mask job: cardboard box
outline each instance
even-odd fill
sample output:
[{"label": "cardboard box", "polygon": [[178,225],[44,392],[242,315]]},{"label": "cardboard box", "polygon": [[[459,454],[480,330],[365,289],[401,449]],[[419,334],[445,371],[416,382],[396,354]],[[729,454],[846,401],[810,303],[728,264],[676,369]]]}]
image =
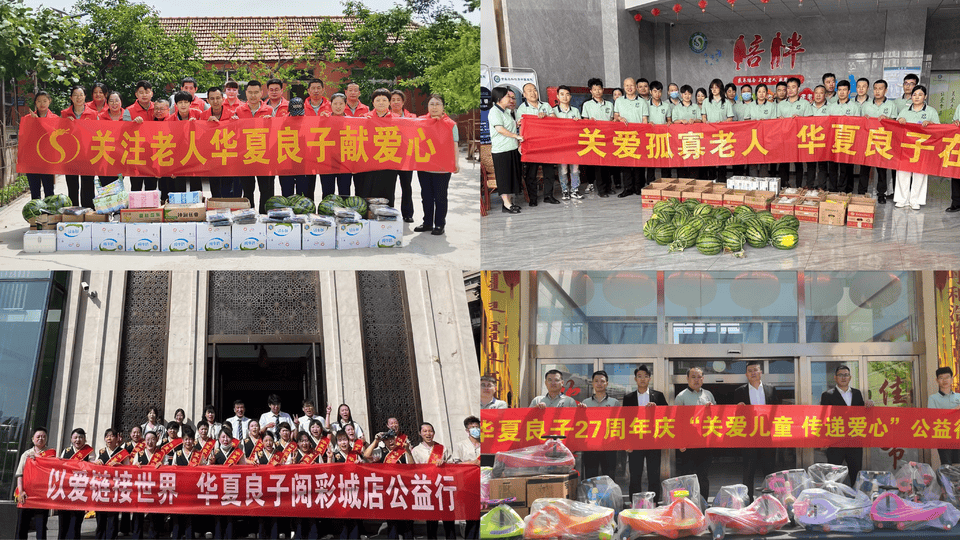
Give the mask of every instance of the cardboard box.
[{"label": "cardboard box", "polygon": [[403,237],[403,222],[399,220],[395,221],[369,221],[370,235],[370,248],[399,248],[403,247],[402,241]]},{"label": "cardboard box", "polygon": [[692,187],[684,185],[676,184],[670,184],[670,186],[665,188],[661,190],[661,194],[662,200],[668,200],[672,198],[681,199],[684,192],[692,190]]},{"label": "cardboard box", "polygon": [[24,233],[23,240],[24,252],[29,253],[54,253],[57,249],[57,235],[56,231],[45,231],[29,230]]},{"label": "cardboard box", "polygon": [[852,196],[848,206],[848,217],[863,218],[869,219],[872,222],[875,216],[877,200],[868,196]]},{"label": "cardboard box", "polygon": [[212,226],[207,223],[199,223],[197,226],[197,251],[230,251],[233,245],[232,238],[232,226]]},{"label": "cardboard box", "polygon": [[101,214],[94,212],[90,212],[84,215],[84,222],[101,223],[105,223],[110,221],[110,214]]},{"label": "cardboard box", "polygon": [[92,225],[85,223],[60,223],[56,225],[57,245],[57,251],[90,251],[92,239]]},{"label": "cardboard box", "polygon": [[146,191],[130,191],[128,195],[128,208],[131,209],[156,208],[161,206],[161,202],[160,198],[161,192],[158,190],[148,190]]},{"label": "cardboard box", "polygon": [[211,198],[206,200],[206,208],[207,210],[228,208],[232,210],[245,209],[250,208],[250,202],[245,198],[239,197],[241,198]]},{"label": "cardboard box", "polygon": [[817,223],[819,222],[819,208],[820,202],[817,200],[801,200],[794,208],[794,214],[798,220],[803,221]]},{"label": "cardboard box", "polygon": [[202,202],[193,204],[175,204],[169,203],[163,206],[163,222],[204,222],[206,214],[206,207]]},{"label": "cardboard box", "polygon": [[31,228],[34,228],[46,230],[56,230],[56,224],[63,222],[62,215],[58,214],[39,214],[41,215],[29,219],[28,222]]},{"label": "cardboard box", "polygon": [[124,223],[159,223],[163,221],[163,207],[153,207],[155,208],[123,209],[120,210],[120,221]]},{"label": "cardboard box", "polygon": [[527,480],[526,493],[526,502],[529,504],[538,499],[543,498],[567,498],[576,499],[578,483],[578,475],[575,471],[565,475],[544,475],[533,477]]},{"label": "cardboard box", "polygon": [[518,504],[523,504],[527,502],[527,482],[532,477],[508,477],[504,478],[491,478],[489,482],[489,499],[505,499],[514,498]]},{"label": "cardboard box", "polygon": [[695,187],[706,188],[712,186],[713,182],[709,180],[701,180],[689,179],[688,185],[692,185]]},{"label": "cardboard box", "polygon": [[173,192],[168,194],[168,202],[173,204],[184,205],[188,205],[200,203],[203,203],[202,191],[192,191],[190,192]]},{"label": "cardboard box", "polygon": [[172,252],[197,251],[197,223],[161,223],[161,251],[166,252]]},{"label": "cardboard box", "polygon": [[327,226],[315,224],[303,224],[302,241],[302,250],[332,249],[336,249],[336,240],[337,226]]},{"label": "cardboard box", "polygon": [[712,186],[709,190],[703,192],[701,201],[714,206],[720,207],[724,205],[724,196],[731,191],[723,186],[722,184]]},{"label": "cardboard box", "polygon": [[771,202],[776,195],[774,191],[757,190],[747,193],[744,197],[744,204],[756,211],[769,211]]},{"label": "cardboard box", "polygon": [[266,249],[271,250],[301,250],[303,233],[302,228],[302,224],[296,223],[292,224],[286,223],[278,223],[280,224],[268,223],[266,229]]},{"label": "cardboard box", "polygon": [[669,180],[671,183],[679,185],[695,185],[696,179],[690,178],[678,178],[676,179],[660,179],[663,181]]},{"label": "cardboard box", "polygon": [[161,223],[126,223],[126,251],[145,252],[159,252],[161,249]]},{"label": "cardboard box", "polygon": [[698,202],[702,202],[703,200],[704,188],[695,186],[688,189],[682,192],[681,198],[681,202],[689,200],[694,200]]},{"label": "cardboard box", "polygon": [[346,249],[367,248],[370,244],[370,229],[368,220],[361,220],[361,223],[341,224],[337,224],[336,245],[336,249]]},{"label": "cardboard box", "polygon": [[86,222],[85,215],[94,212],[91,210],[80,215],[70,214],[62,214],[59,216],[61,222],[69,223],[70,222]]},{"label": "cardboard box", "polygon": [[723,195],[723,206],[733,209],[744,204],[745,195],[750,192],[739,189],[732,189]]},{"label": "cardboard box", "polygon": [[518,507],[511,507],[518,514],[521,519],[525,518],[529,516],[530,510],[530,506],[522,506]]},{"label": "cardboard box", "polygon": [[92,239],[91,246],[93,251],[125,251],[126,243],[126,224],[118,223],[96,223],[91,225],[92,233]]},{"label": "cardboard box", "polygon": [[820,202],[819,207],[819,224],[841,226],[845,225],[847,207],[850,197],[843,194],[827,194],[827,200]]},{"label": "cardboard box", "polygon": [[249,251],[262,250],[266,249],[266,223],[256,223],[246,225],[234,224],[232,227],[232,250],[237,251]]},{"label": "cardboard box", "polygon": [[795,207],[801,200],[798,196],[779,196],[772,200],[770,207],[771,213],[775,216],[790,215],[794,215]]},{"label": "cardboard box", "polygon": [[827,191],[823,190],[805,190],[802,196],[803,200],[815,201],[819,202],[821,201],[826,200]]},{"label": "cardboard box", "polygon": [[641,189],[642,208],[652,208],[658,201],[663,200],[662,195],[662,190],[668,188],[670,184],[660,182],[656,183],[652,183]]}]

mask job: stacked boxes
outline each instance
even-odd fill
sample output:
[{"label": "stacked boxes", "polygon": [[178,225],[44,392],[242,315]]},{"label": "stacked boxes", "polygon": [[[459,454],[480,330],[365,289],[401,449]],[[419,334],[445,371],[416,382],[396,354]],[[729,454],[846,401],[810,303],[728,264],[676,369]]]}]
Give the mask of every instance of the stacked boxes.
[{"label": "stacked boxes", "polygon": [[126,224],[118,223],[97,223],[91,225],[92,233],[92,250],[97,251],[125,251],[126,247]]},{"label": "stacked boxes", "polygon": [[642,208],[651,208],[659,201],[663,200],[662,193],[663,190],[671,185],[671,184],[663,182],[654,182],[641,189]]},{"label": "stacked boxes", "polygon": [[847,208],[851,198],[848,194],[840,193],[828,193],[825,200],[820,202],[819,215],[819,223],[829,225],[842,226],[845,224]]},{"label": "stacked boxes", "polygon": [[761,190],[755,190],[747,193],[744,197],[744,204],[757,212],[762,211],[769,211],[771,208],[771,202],[776,195],[777,192]]},{"label": "stacked boxes", "polygon": [[820,201],[818,200],[806,199],[800,199],[794,207],[794,214],[798,220],[803,221],[817,223],[819,222],[819,211]]},{"label": "stacked boxes", "polygon": [[516,503],[523,506],[512,508],[524,517],[529,512],[529,508],[537,499],[546,498],[565,498],[575,500],[577,495],[578,481],[578,473],[574,471],[568,474],[531,476],[532,477],[516,477],[494,478],[489,481],[489,498],[494,499],[516,499]]},{"label": "stacked boxes", "polygon": [[366,248],[370,247],[370,220],[360,220],[360,223],[338,223],[336,237],[336,250],[347,249]]},{"label": "stacked boxes", "polygon": [[199,223],[197,226],[197,251],[230,251],[233,245],[232,236],[232,226],[213,226],[206,223]]},{"label": "stacked boxes", "polygon": [[197,251],[197,231],[198,225],[195,223],[173,223],[161,223],[161,251],[168,252],[172,252]]},{"label": "stacked boxes", "polygon": [[271,250],[301,250],[303,237],[302,224],[296,223],[268,223],[266,229],[266,249]]},{"label": "stacked boxes", "polygon": [[874,198],[867,196],[853,196],[849,203],[847,213],[847,226],[854,228],[863,228],[872,229],[874,226],[874,220],[877,202]]},{"label": "stacked boxes", "polygon": [[147,252],[156,252],[160,251],[161,245],[161,223],[128,223],[125,230],[126,238],[126,251]]},{"label": "stacked boxes", "polygon": [[57,251],[90,251],[92,246],[92,232],[93,224],[83,223],[60,223],[56,225],[57,243]]}]

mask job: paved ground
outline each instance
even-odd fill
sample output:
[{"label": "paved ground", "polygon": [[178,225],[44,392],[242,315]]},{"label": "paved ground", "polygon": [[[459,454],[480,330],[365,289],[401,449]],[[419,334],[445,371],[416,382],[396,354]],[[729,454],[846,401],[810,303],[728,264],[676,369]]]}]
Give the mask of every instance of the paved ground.
[{"label": "paved ground", "polygon": [[[466,152],[460,151],[461,172],[452,176],[449,188],[449,207],[445,235],[435,236],[428,233],[414,233],[413,228],[421,223],[423,217],[419,184],[415,176],[412,183],[415,209],[414,223],[405,223],[402,249],[375,249],[303,251],[149,253],[62,252],[50,254],[28,254],[23,252],[23,234],[29,228],[22,217],[22,207],[29,199],[29,194],[25,194],[9,205],[0,209],[0,269],[62,270],[67,269],[108,270],[225,270],[234,269],[257,270],[327,270],[478,269],[480,261],[480,219],[477,183],[479,164],[465,160]],[[58,175],[55,192],[66,193],[65,179]],[[399,205],[400,192],[398,184],[396,201]],[[274,188],[280,194],[279,181]]]},{"label": "paved ground", "polygon": [[563,201],[560,205],[543,204],[531,209],[523,203],[520,215],[502,213],[499,195],[491,199],[492,209],[481,223],[483,267],[516,269],[575,268],[587,270],[652,269],[738,270],[742,269],[815,270],[920,270],[960,268],[960,213],[948,214],[943,211],[949,204],[950,181],[931,176],[927,204],[919,211],[895,208],[892,202],[878,208],[875,228],[871,230],[802,223],[798,248],[782,252],[771,247],[760,249],[746,247],[746,258],[735,258],[729,254],[706,256],[693,249],[673,253],[642,236],[642,225],[652,214],[651,209],[641,210],[640,196],[601,199],[592,193],[582,200]]}]

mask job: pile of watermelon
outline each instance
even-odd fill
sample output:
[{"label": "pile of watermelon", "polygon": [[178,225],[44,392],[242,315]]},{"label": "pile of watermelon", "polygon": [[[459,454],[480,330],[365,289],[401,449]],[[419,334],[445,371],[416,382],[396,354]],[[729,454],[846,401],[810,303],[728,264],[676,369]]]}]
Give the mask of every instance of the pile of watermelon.
[{"label": "pile of watermelon", "polygon": [[72,200],[65,194],[54,194],[42,199],[35,199],[27,202],[22,211],[23,218],[27,221],[44,213],[53,214],[59,214],[61,208],[72,206]]},{"label": "pile of watermelon", "polygon": [[293,195],[289,197],[276,196],[269,198],[266,202],[264,207],[268,210],[279,208],[291,208],[295,214],[308,214],[313,212],[314,208],[314,204],[312,200],[302,195]]},{"label": "pile of watermelon", "polygon": [[333,216],[335,207],[345,208],[356,211],[360,216],[366,217],[368,210],[368,204],[365,198],[354,196],[343,198],[335,194],[330,194],[323,199],[317,208],[317,214]]},{"label": "pile of watermelon", "polygon": [[652,217],[644,224],[643,233],[646,238],[669,247],[670,252],[679,251],[693,247],[705,255],[717,255],[724,251],[731,252],[742,258],[745,244],[759,249],[770,245],[783,250],[795,249],[799,239],[799,220],[794,216],[784,216],[777,220],[769,211],[757,212],[746,206],[739,206],[734,209],[718,207],[692,200],[681,203],[677,198],[656,202]]}]

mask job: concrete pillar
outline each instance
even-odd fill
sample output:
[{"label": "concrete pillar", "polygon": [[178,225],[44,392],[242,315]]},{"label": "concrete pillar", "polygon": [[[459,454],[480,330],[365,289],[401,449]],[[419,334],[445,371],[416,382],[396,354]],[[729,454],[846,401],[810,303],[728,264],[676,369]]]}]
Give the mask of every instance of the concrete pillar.
[{"label": "concrete pillar", "polygon": [[321,289],[324,341],[323,347],[328,399],[333,407],[332,415],[336,415],[339,403],[346,403],[350,406],[353,419],[365,430],[371,430],[366,395],[362,332],[360,317],[357,276],[353,271],[337,271],[321,277]]},{"label": "concrete pillar", "polygon": [[[206,272],[187,271],[173,271],[170,275],[171,292],[170,297],[167,349],[165,394],[164,399],[166,420],[173,420],[175,409],[183,407],[187,418],[196,423],[202,418],[204,404],[202,402],[204,384],[205,358],[205,323],[206,317],[205,308],[201,311],[200,302],[206,303],[206,294],[200,295],[200,284],[202,280],[205,284],[207,276]],[[196,397],[199,389],[199,401]]]},{"label": "concrete pillar", "polygon": [[603,66],[604,70],[603,81],[607,87],[619,87],[622,80],[621,73],[621,53],[620,34],[618,21],[622,6],[623,0],[601,0],[600,23],[602,34],[603,56]]},{"label": "concrete pillar", "polygon": [[896,67],[921,66],[922,71],[920,75],[922,83],[929,81],[930,73],[929,63],[924,64],[924,45],[926,32],[927,14],[925,9],[906,9],[897,11],[891,10],[886,12],[886,24],[884,40],[883,67]]}]

